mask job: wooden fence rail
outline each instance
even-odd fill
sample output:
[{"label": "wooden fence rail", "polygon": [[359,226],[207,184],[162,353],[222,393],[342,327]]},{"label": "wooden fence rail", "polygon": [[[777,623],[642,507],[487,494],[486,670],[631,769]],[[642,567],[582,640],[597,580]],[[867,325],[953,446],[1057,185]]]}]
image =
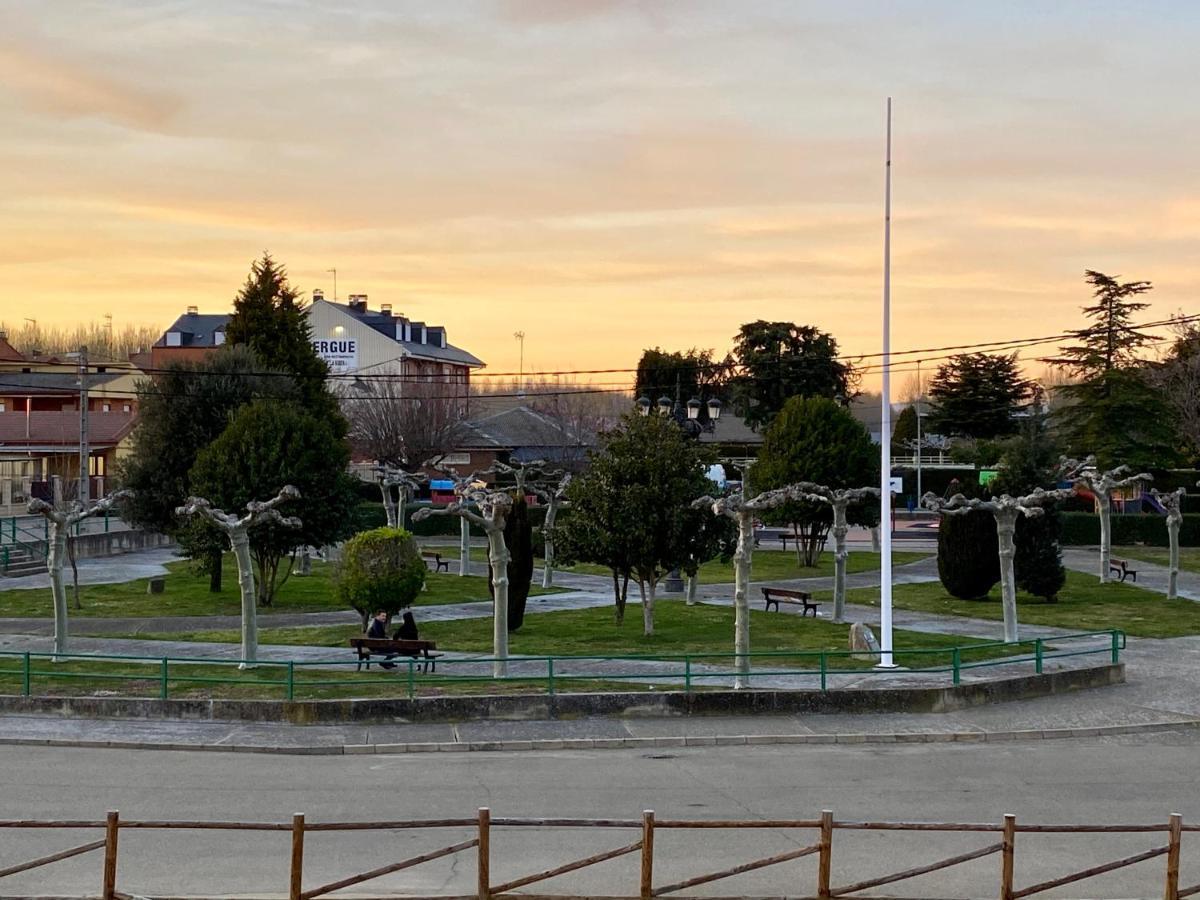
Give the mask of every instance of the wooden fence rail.
[{"label": "wooden fence rail", "polygon": [[[959,823],[838,821],[828,809],[816,820],[698,820],[658,819],[647,809],[640,819],[492,818],[488,808],[481,808],[475,817],[395,821],[310,823],[298,812],[289,823],[122,820],[117,812],[110,812],[104,820],[0,820],[0,832],[19,830],[103,830],[102,838],[22,862],[0,864],[0,879],[102,849],[101,892],[92,897],[115,900],[132,896],[117,889],[119,836],[122,830],[206,830],[287,832],[290,836],[289,900],[315,900],[337,891],[472,849],[476,852],[477,885],[473,900],[513,897],[512,891],[635,853],[640,855],[637,893],[605,895],[611,900],[644,900],[669,895],[680,900],[695,896],[678,892],[750,872],[816,855],[811,894],[775,892],[770,896],[869,899],[865,891],[999,854],[998,890],[994,873],[977,895],[1018,900],[1165,855],[1162,898],[1175,900],[1200,894],[1200,883],[1180,889],[1183,833],[1200,831],[1200,825],[1185,825],[1177,813],[1161,824],[1019,824],[1011,814],[998,823]],[[735,830],[766,829],[814,832],[815,842],[801,841],[792,849],[666,884],[655,885],[655,832],[688,829]],[[838,831],[990,833],[1000,839],[979,848],[896,872],[878,874],[838,887],[831,887],[835,836]],[[392,831],[408,829],[470,829],[474,835],[440,848],[305,889],[304,859],[307,836],[335,832]],[[491,833],[494,828],[624,829],[640,833],[637,840],[499,883],[491,879]],[[1015,858],[1020,834],[1163,834],[1168,842],[1112,861],[1019,888],[1015,885]],[[801,876],[791,867],[779,884],[796,885]],[[578,900],[590,895],[562,894],[521,896]],[[755,900],[748,894],[738,900]]]}]

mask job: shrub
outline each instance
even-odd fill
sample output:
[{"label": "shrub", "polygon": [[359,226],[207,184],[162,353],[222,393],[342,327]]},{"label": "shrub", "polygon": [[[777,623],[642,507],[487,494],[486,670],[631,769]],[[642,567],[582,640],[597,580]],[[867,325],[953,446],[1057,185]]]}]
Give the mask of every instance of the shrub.
[{"label": "shrub", "polygon": [[390,616],[413,604],[425,584],[426,567],[411,533],[403,530],[383,527],[357,534],[344,544],[335,575],[335,587],[338,599],[360,613],[365,631],[373,611],[385,610]]},{"label": "shrub", "polygon": [[516,497],[506,521],[505,540],[509,555],[507,571],[509,581],[508,590],[508,630],[511,634],[522,626],[531,585],[534,565],[532,526],[530,520],[530,508],[523,497]]},{"label": "shrub", "polygon": [[938,567],[939,577],[947,592],[960,599],[973,600],[985,598],[992,587],[1000,581],[997,535],[995,519],[991,513],[980,510],[969,510],[966,514],[941,515],[938,536]]},{"label": "shrub", "polygon": [[1032,518],[1020,516],[1017,521],[1015,537],[1016,551],[1014,562],[1016,586],[1030,594],[1044,598],[1049,602],[1056,602],[1058,591],[1065,585],[1066,573],[1061,560],[1060,531],[1060,514],[1052,507],[1047,507],[1045,515]]},{"label": "shrub", "polygon": [[[1164,516],[1147,514],[1115,514],[1111,516],[1112,530],[1112,542],[1115,546],[1141,544],[1152,546],[1167,547],[1169,542]],[[1099,515],[1091,513],[1069,512],[1062,514],[1062,530],[1061,543],[1066,546],[1097,546],[1100,541]],[[1184,514],[1180,532],[1180,545],[1190,547],[1200,546],[1200,513]]]}]

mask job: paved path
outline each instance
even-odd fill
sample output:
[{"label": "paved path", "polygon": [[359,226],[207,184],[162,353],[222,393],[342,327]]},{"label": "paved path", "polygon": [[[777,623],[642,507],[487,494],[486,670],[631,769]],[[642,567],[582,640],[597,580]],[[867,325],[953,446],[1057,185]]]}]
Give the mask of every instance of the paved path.
[{"label": "paved path", "polygon": [[[111,557],[85,558],[77,561],[80,584],[107,584],[120,583],[167,574],[166,563],[179,561],[181,557],[172,548],[158,548]],[[49,588],[50,584],[48,574],[42,574],[0,579],[0,591]],[[67,566],[67,577],[69,582],[71,572]]]},{"label": "paved path", "polygon": [[[1132,566],[1137,572],[1137,582],[1128,581],[1127,584],[1164,594],[1167,590],[1169,571],[1168,567],[1145,561],[1130,559]],[[1099,584],[1099,548],[1063,548],[1063,565],[1070,569],[1095,576]],[[1200,601],[1200,573],[1182,570],[1178,574],[1178,597]],[[1115,555],[1120,556],[1120,548],[1115,548]]]}]

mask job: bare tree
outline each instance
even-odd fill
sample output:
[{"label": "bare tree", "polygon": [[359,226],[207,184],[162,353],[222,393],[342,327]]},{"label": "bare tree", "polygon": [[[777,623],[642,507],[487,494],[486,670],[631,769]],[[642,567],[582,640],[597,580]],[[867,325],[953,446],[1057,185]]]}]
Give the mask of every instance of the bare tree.
[{"label": "bare tree", "polygon": [[1044,504],[1073,495],[1074,490],[1060,490],[1046,491],[1039,488],[1029,495],[1016,498],[1006,494],[986,500],[970,499],[959,493],[945,501],[932,492],[927,492],[922,499],[923,506],[945,515],[964,515],[974,509],[990,512],[996,520],[1000,563],[1004,632],[1004,642],[1013,643],[1019,641],[1016,602],[1015,562],[1015,529],[1018,516],[1037,517],[1045,514]]},{"label": "bare tree", "polygon": [[[502,679],[507,673],[508,643],[508,567],[509,555],[504,536],[506,520],[512,506],[512,497],[505,491],[471,490],[463,494],[459,499],[440,509],[424,508],[414,513],[414,522],[432,516],[458,516],[466,522],[476,525],[485,531],[489,542],[489,554],[493,592],[493,676]],[[467,503],[475,504],[479,512],[472,511]]]},{"label": "bare tree", "polygon": [[1110,579],[1111,537],[1111,504],[1113,492],[1121,488],[1150,482],[1154,478],[1146,473],[1124,476],[1131,469],[1123,465],[1104,473],[1097,469],[1095,456],[1090,455],[1081,461],[1061,456],[1059,470],[1063,478],[1071,482],[1076,488],[1083,487],[1093,494],[1099,509],[1101,532],[1100,559],[1100,583],[1108,583]]},{"label": "bare tree", "polygon": [[52,504],[36,498],[29,502],[28,511],[33,514],[40,514],[46,519],[48,530],[47,566],[50,578],[54,611],[54,661],[60,661],[59,656],[68,652],[68,612],[65,586],[63,580],[63,569],[67,554],[67,545],[71,528],[88,517],[106,512],[127,497],[128,493],[119,491],[86,506],[75,500],[68,504],[58,503]]},{"label": "bare tree", "polygon": [[754,542],[754,521],[762,511],[803,498],[797,484],[768,491],[746,500],[739,491],[724,498],[700,497],[691,504],[695,509],[710,505],[714,515],[721,515],[734,519],[738,528],[737,548],[734,555],[735,569],[735,640],[734,644],[735,664],[735,689],[747,689],[750,685],[750,671],[749,602],[748,597]]},{"label": "bare tree", "polygon": [[457,431],[465,416],[465,403],[459,385],[420,381],[394,367],[367,374],[341,390],[341,404],[350,426],[350,440],[359,454],[375,460],[379,465],[414,471],[427,460],[444,454],[453,448]]},{"label": "bare tree", "polygon": [[832,532],[835,539],[835,565],[833,621],[838,624],[844,621],[847,558],[846,539],[848,531],[847,510],[850,505],[860,503],[869,498],[879,498],[880,492],[879,488],[867,487],[852,489],[832,489],[827,486],[805,482],[797,485],[797,489],[804,493],[804,499],[825,504],[832,508],[833,516]]},{"label": "bare tree", "polygon": [[407,507],[418,488],[428,483],[428,477],[421,474],[416,474],[386,465],[380,465],[375,468],[376,475],[381,491],[388,528],[404,528]]},{"label": "bare tree", "polygon": [[1169,572],[1167,597],[1174,600],[1177,596],[1177,589],[1179,569],[1179,533],[1183,518],[1182,505],[1183,499],[1186,495],[1186,488],[1180,487],[1176,491],[1163,493],[1154,488],[1151,492],[1165,512],[1169,541]]},{"label": "bare tree", "polygon": [[287,484],[273,499],[264,502],[252,501],[247,504],[245,516],[238,516],[213,507],[208,500],[192,496],[176,512],[181,517],[199,516],[213,523],[227,536],[237,561],[241,604],[241,669],[253,668],[257,659],[257,611],[253,564],[251,555],[249,529],[257,525],[271,522],[291,528],[300,528],[302,523],[297,517],[284,517],[276,508],[279,504],[300,496],[299,489]]}]

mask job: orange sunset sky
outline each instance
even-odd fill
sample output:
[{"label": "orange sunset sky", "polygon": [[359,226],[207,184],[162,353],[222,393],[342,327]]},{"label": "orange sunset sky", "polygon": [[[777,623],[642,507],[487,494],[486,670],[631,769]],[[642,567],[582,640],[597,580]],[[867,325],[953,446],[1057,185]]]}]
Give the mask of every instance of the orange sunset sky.
[{"label": "orange sunset sky", "polygon": [[16,2],[0,5],[0,280],[0,320],[63,323],[93,320],[166,325],[188,305],[226,311],[253,257],[268,248],[302,290],[338,288],[449,328],[450,338],[503,372],[517,368],[516,329],[526,332],[526,370],[633,366],[643,346],[726,348],[739,323],[758,318],[788,319],[829,329],[850,353],[874,353],[880,346],[884,97],[895,96],[894,349],[1057,333],[1079,325],[1086,267],[1156,283],[1147,319],[1200,309],[1200,53],[1200,5],[1185,2],[937,3],[673,2],[669,0],[481,0],[477,2]]}]

